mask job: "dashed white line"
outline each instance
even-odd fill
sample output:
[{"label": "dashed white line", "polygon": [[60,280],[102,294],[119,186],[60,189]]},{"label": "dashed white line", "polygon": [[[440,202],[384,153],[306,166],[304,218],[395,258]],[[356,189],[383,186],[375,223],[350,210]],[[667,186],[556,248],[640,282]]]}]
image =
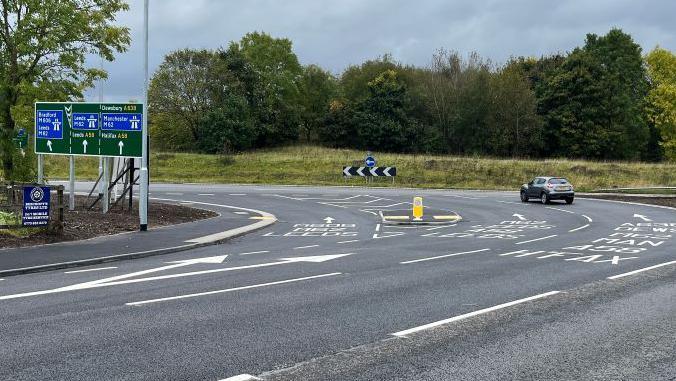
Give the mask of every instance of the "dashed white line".
[{"label": "dashed white line", "polygon": [[625,273],[612,276],[606,278],[612,280],[632,275],[646,271],[666,266],[671,265],[676,265],[676,261],[672,261],[668,262],[652,266],[636,270]]},{"label": "dashed white line", "polygon": [[526,205],[527,205],[527,204],[515,202],[508,201],[496,200],[496,202],[509,204]]},{"label": "dashed white line", "polygon": [[345,244],[350,243],[359,242],[359,240],[347,240],[349,241],[345,241],[335,242],[338,244]]},{"label": "dashed white line", "polygon": [[310,248],[318,247],[321,245],[315,244],[317,245],[312,245],[296,247],[292,248],[295,250],[305,249]]},{"label": "dashed white line", "polygon": [[242,256],[248,255],[261,254],[268,253],[271,251],[253,251],[255,252],[251,252],[241,253],[238,255]]},{"label": "dashed white line", "polygon": [[529,297],[506,303],[483,309],[457,316],[447,319],[412,328],[407,330],[401,331],[391,334],[392,335],[398,337],[405,337],[410,334],[425,330],[439,326],[469,318],[519,304],[554,295],[560,293],[560,291],[552,291],[549,292]]},{"label": "dashed white line", "polygon": [[575,214],[576,213],[568,210],[566,210],[562,209],[553,207],[544,207],[547,209],[555,210],[571,214]]},{"label": "dashed white line", "polygon": [[407,264],[420,262],[438,259],[450,257],[463,255],[481,252],[492,250],[488,248],[485,249],[475,250],[471,251],[455,253],[444,255],[426,258],[419,259],[400,262],[400,264]]},{"label": "dashed white line", "polygon": [[381,224],[377,224],[375,230],[377,232],[379,232],[381,227]]},{"label": "dashed white line", "polygon": [[201,193],[203,194],[198,194],[198,196],[215,196],[215,194],[209,193]]},{"label": "dashed white line", "polygon": [[238,287],[227,289],[210,291],[206,292],[183,295],[164,298],[153,299],[149,300],[127,303],[128,306],[136,306],[154,303],[197,297],[244,290],[264,287],[308,280],[340,275],[343,273],[337,272],[331,273],[312,276],[265,283]]},{"label": "dashed white line", "polygon": [[555,237],[558,235],[549,235],[551,236],[547,236],[534,239],[520,242],[517,242],[516,245],[519,245],[534,242],[543,240]]},{"label": "dashed white line", "polygon": [[261,380],[261,379],[248,374],[241,374],[239,375],[230,377],[225,379],[219,380],[220,381],[254,381]]},{"label": "dashed white line", "polygon": [[235,193],[231,194],[228,195],[232,196],[245,196],[248,194],[240,193]]},{"label": "dashed white line", "polygon": [[479,200],[480,198],[464,196],[457,195],[451,194],[447,194],[443,196],[449,197],[453,197],[466,199],[475,200]]},{"label": "dashed white line", "polygon": [[575,232],[586,228],[590,226],[591,225],[587,224],[582,226],[581,226],[577,228],[569,230],[568,232]]},{"label": "dashed white line", "polygon": [[589,221],[590,223],[594,221],[590,218],[590,217],[586,215],[582,215],[582,217],[583,217]]},{"label": "dashed white line", "polygon": [[250,213],[248,212],[240,211],[237,211],[233,212],[234,214],[243,215],[247,215]]},{"label": "dashed white line", "polygon": [[98,268],[81,270],[67,271],[63,273],[65,274],[71,274],[89,272],[100,271],[112,269],[116,269],[119,267],[101,267],[103,268]]}]

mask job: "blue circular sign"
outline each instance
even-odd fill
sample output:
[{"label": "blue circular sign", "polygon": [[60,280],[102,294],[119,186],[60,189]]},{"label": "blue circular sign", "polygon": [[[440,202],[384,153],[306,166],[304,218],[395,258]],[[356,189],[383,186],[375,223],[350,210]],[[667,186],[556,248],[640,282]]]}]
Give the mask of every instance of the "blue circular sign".
[{"label": "blue circular sign", "polygon": [[375,158],[371,156],[367,156],[365,160],[365,163],[367,167],[371,168],[376,166],[376,162]]}]

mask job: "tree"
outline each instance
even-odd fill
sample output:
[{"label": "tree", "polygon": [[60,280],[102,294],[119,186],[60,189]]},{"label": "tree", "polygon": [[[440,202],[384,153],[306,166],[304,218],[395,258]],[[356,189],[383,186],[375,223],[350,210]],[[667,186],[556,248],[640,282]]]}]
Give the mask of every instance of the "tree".
[{"label": "tree", "polygon": [[210,153],[219,153],[228,154],[250,148],[254,139],[254,130],[252,127],[253,122],[251,118],[247,103],[245,98],[233,94],[224,102],[214,109],[207,112],[204,118],[200,121],[198,146],[201,152]]},{"label": "tree", "polygon": [[304,137],[306,142],[316,141],[319,127],[329,110],[330,103],[338,96],[338,85],[335,78],[328,72],[315,65],[304,66],[302,77],[299,84],[299,97],[302,108],[301,118]]},{"label": "tree", "polygon": [[644,154],[648,138],[648,128],[642,112],[644,99],[648,88],[640,48],[629,36],[618,29],[612,29],[609,33],[600,37],[589,33],[584,47],[575,49],[564,62],[546,81],[540,102],[539,109],[548,110],[545,140],[548,154],[555,155],[605,159],[638,159]]},{"label": "tree", "polygon": [[124,0],[1,0],[0,32],[0,148],[5,179],[12,180],[14,167],[12,137],[17,125],[15,115],[20,107],[31,107],[37,95],[46,96],[40,100],[62,100],[70,98],[81,98],[84,90],[92,85],[95,80],[107,76],[103,70],[85,67],[85,59],[88,54],[96,54],[109,61],[114,60],[114,53],[125,51],[130,42],[129,28],[113,26],[117,12],[129,9]]},{"label": "tree", "polygon": [[647,117],[652,126],[659,132],[661,142],[665,156],[671,160],[676,160],[676,56],[671,52],[661,48],[657,47],[645,57],[646,64],[651,86],[647,97],[646,108]]},{"label": "tree", "polygon": [[198,50],[184,49],[168,54],[151,79],[149,90],[149,111],[154,115],[162,115],[161,120],[172,120],[171,125],[164,125],[160,127],[170,129],[174,127],[187,128],[193,142],[200,140],[199,131],[201,120],[205,114],[215,106],[215,94],[219,89],[220,77],[215,75],[216,56],[213,52],[206,50]]}]

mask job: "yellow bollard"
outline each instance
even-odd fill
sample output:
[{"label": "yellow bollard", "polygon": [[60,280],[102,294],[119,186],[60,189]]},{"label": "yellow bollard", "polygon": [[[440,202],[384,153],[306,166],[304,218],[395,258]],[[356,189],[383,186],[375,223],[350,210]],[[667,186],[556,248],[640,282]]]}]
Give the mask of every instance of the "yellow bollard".
[{"label": "yellow bollard", "polygon": [[413,202],[413,214],[414,220],[418,221],[422,220],[423,214],[423,198],[421,197],[414,197]]}]

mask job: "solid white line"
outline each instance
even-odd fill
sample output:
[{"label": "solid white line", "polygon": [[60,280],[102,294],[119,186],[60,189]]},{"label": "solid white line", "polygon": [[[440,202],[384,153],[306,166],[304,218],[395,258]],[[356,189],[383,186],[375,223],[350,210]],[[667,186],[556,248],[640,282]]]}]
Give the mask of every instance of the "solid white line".
[{"label": "solid white line", "polygon": [[590,226],[591,225],[588,224],[584,225],[580,227],[570,230],[568,231],[571,232],[575,232],[586,228]]},{"label": "solid white line", "polygon": [[208,193],[204,193],[202,194],[198,194],[198,196],[215,196],[215,194]]},{"label": "solid white line", "polygon": [[419,259],[400,262],[400,264],[407,264],[425,261],[456,256],[474,253],[482,252],[492,250],[488,248],[485,249],[483,249],[471,251],[456,253],[444,255],[432,257]]},{"label": "solid white line", "polygon": [[230,377],[225,379],[219,380],[220,381],[253,381],[262,380],[259,378],[255,377],[248,374],[241,374],[239,375]]},{"label": "solid white line", "polygon": [[321,245],[316,244],[318,245],[312,245],[296,247],[292,248],[295,250],[304,249],[318,247]]},{"label": "solid white line", "polygon": [[636,274],[642,272],[669,265],[676,264],[676,261],[672,261],[668,262],[652,266],[640,269],[625,273],[608,277],[607,279],[613,280],[616,279]]},{"label": "solid white line", "polygon": [[347,240],[349,241],[345,241],[335,242],[338,244],[345,244],[350,243],[359,242],[359,240]]},{"label": "solid white line", "polygon": [[184,295],[136,302],[126,303],[129,306],[135,306],[166,301],[190,298],[230,292],[276,285],[289,283],[332,276],[340,275],[343,273],[337,272],[334,273],[324,274],[299,278],[253,285],[237,287],[228,289],[218,290]]},{"label": "solid white line", "polygon": [[590,217],[586,215],[582,215],[582,217],[583,217],[589,221],[590,223],[594,221],[590,218]]},{"label": "solid white line", "polygon": [[519,242],[516,243],[516,245],[526,244],[527,243],[543,240],[555,237],[558,235],[549,235],[551,236],[547,236],[530,240]]},{"label": "solid white line", "polygon": [[526,302],[550,296],[560,293],[560,291],[553,291],[545,293],[510,302],[479,310],[447,319],[412,328],[407,330],[401,331],[391,334],[391,335],[399,337],[405,337],[410,334],[425,330],[449,323],[458,321],[479,315],[505,308]]},{"label": "solid white line", "polygon": [[259,254],[268,253],[271,251],[253,251],[255,252],[250,252],[242,253],[238,254],[241,256],[248,255]]},{"label": "solid white line", "polygon": [[69,271],[63,273],[65,274],[69,274],[80,273],[89,272],[106,270],[111,269],[117,269],[117,267],[101,267],[103,268],[98,268],[81,270]]}]

